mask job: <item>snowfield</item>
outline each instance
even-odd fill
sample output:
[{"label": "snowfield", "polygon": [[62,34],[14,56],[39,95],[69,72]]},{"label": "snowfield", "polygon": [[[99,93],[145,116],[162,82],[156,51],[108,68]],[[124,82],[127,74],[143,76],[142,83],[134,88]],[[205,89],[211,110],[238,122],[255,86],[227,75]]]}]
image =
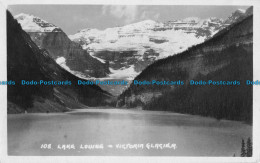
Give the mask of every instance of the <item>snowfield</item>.
[{"label": "snowfield", "polygon": [[18,20],[18,21],[21,25],[24,31],[25,30],[27,32],[59,32],[60,30],[61,29],[57,27],[53,24],[49,23],[46,21],[33,15],[31,15],[22,13],[15,16],[13,17]]},{"label": "snowfield", "polygon": [[[128,25],[121,27],[109,28],[104,30],[92,29],[86,29],[82,30],[74,35],[70,35],[69,37],[72,41],[79,42],[81,41],[86,43],[82,45],[83,48],[93,52],[109,50],[107,51],[125,51],[134,50],[139,52],[143,52],[147,49],[152,49],[156,52],[160,53],[160,55],[157,59],[163,58],[180,52],[184,50],[193,45],[203,42],[208,36],[198,36],[195,29],[201,28],[203,24],[204,20],[193,24],[186,20],[186,26],[175,23],[174,27],[167,27],[165,24],[156,22],[151,20],[148,20],[137,23]],[[176,26],[184,29],[173,29]],[[215,32],[213,29],[211,33]]]},{"label": "snowfield", "polygon": [[[217,32],[231,24],[242,15],[246,12],[243,10],[239,9],[234,12],[225,20],[213,17],[206,19],[202,19],[195,17],[191,17],[180,20],[173,20],[165,22],[158,22],[151,20],[147,20],[119,27],[108,28],[103,30],[89,28],[81,30],[77,33],[69,36],[71,40],[80,44],[82,48],[87,50],[92,57],[103,63],[109,62],[109,64],[118,65],[122,64],[122,66],[109,67],[111,73],[106,78],[111,78],[120,79],[118,78],[132,79],[141,72],[143,68],[135,68],[139,60],[143,66],[147,66],[156,60],[164,58],[184,51],[190,47],[203,42],[217,33]],[[63,30],[50,23],[35,16],[21,13],[21,14],[14,16],[18,21],[26,32],[59,32]],[[121,58],[122,63],[116,63],[112,60],[105,60],[107,52],[116,52],[122,54],[130,52],[130,51],[135,53],[131,59],[136,61],[128,62],[128,59]],[[61,66],[70,72],[78,76],[86,79],[92,77],[84,75],[84,72],[79,72],[71,71],[69,67],[66,64],[66,59],[61,57],[56,60]],[[100,51],[103,56],[96,56]]]},{"label": "snowfield", "polygon": [[[194,45],[204,42],[208,38],[212,36],[220,30],[223,26],[223,20],[215,18],[201,19],[196,17],[192,17],[181,20],[169,21],[164,23],[160,22],[156,22],[152,20],[147,20],[140,22],[120,27],[108,28],[104,30],[92,29],[84,29],[73,35],[68,36],[72,41],[80,43],[84,49],[88,50],[91,55],[97,59],[102,59],[98,57],[95,57],[95,53],[102,52],[102,51],[119,52],[136,51],[138,55],[136,56],[139,61],[144,61],[144,57],[151,58],[155,60],[161,59],[184,51],[188,48]],[[123,76],[127,73],[129,74],[128,79],[133,78],[141,72],[136,72],[134,65],[128,65],[128,67],[119,69],[118,70],[110,69],[112,74],[109,77],[121,78]],[[158,53],[158,56],[144,56],[145,52],[152,49],[156,53]],[[104,60],[99,60],[104,63]]]}]

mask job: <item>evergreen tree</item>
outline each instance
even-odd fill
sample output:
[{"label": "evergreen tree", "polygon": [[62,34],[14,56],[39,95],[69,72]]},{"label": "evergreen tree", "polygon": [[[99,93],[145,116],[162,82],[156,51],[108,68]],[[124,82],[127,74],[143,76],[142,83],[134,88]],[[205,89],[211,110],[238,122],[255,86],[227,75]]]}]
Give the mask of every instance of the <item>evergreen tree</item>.
[{"label": "evergreen tree", "polygon": [[250,136],[247,140],[247,144],[246,155],[248,157],[252,157],[252,142],[250,138]]},{"label": "evergreen tree", "polygon": [[244,139],[242,139],[241,148],[241,157],[246,157],[246,154],[245,143]]}]

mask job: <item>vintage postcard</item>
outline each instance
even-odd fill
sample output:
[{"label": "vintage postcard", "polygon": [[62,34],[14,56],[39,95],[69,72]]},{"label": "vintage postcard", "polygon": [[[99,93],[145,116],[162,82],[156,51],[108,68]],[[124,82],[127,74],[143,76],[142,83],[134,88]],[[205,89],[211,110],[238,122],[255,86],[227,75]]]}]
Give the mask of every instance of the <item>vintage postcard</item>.
[{"label": "vintage postcard", "polygon": [[260,76],[259,56],[260,34],[260,1],[254,0],[218,0],[202,1],[198,0],[184,1],[107,1],[103,0],[97,1],[36,1],[0,0],[1,31],[0,36],[1,55],[0,92],[1,101],[0,163],[19,162],[188,162],[260,162],[259,126]]}]

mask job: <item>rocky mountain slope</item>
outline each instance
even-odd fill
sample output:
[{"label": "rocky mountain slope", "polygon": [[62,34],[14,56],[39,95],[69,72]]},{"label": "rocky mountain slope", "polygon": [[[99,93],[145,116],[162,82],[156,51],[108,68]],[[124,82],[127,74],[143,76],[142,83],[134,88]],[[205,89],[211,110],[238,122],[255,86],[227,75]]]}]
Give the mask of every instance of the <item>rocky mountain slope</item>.
[{"label": "rocky mountain slope", "polygon": [[241,16],[245,15],[246,11],[238,10],[233,13],[225,20],[215,18],[201,19],[196,17],[192,17],[181,20],[176,20],[165,22],[156,22],[152,20],[148,20],[120,27],[108,28],[104,30],[92,29],[84,29],[73,35],[68,36],[70,39],[82,45],[83,48],[88,50],[90,54],[103,62],[108,61],[111,74],[108,76],[111,78],[122,78],[131,80],[141,72],[145,68],[156,60],[164,58],[184,51],[189,47],[203,42],[211,37],[216,33],[222,29],[237,21]]},{"label": "rocky mountain slope", "polygon": [[[194,17],[187,18],[182,20],[176,20],[165,22],[156,22],[152,20],[148,20],[120,27],[109,28],[104,30],[92,29],[84,29],[73,35],[68,36],[74,41],[70,41],[65,33],[58,27],[33,15],[23,14],[16,15],[15,17],[21,25],[24,30],[29,34],[34,42],[42,49],[46,49],[59,65],[79,77],[87,79],[93,79],[98,78],[102,80],[110,79],[111,80],[126,80],[130,82],[143,70],[149,65],[153,63],[157,60],[186,50],[187,48],[202,42],[212,37],[216,33],[226,27],[248,14],[247,11],[237,10],[224,20],[216,18],[201,19]],[[116,96],[122,93],[126,86],[114,86],[108,87],[101,87]],[[83,51],[80,46],[84,49]]]},{"label": "rocky mountain slope", "polygon": [[[253,21],[252,8],[249,8],[245,16],[238,18],[239,20],[229,27],[222,30],[213,37],[205,42],[176,55],[157,61],[149,66],[136,77],[135,80],[142,81],[150,81],[154,80],[161,81],[183,81],[183,85],[135,85],[132,83],[130,87],[120,95],[118,102],[118,106],[125,106],[130,107],[141,106],[145,109],[150,110],[161,110],[192,114],[196,114],[215,117],[219,119],[224,118],[234,120],[240,120],[250,122],[252,121],[252,86],[246,85],[246,80],[253,80]],[[200,85],[198,86],[190,85],[190,80],[201,81],[206,81],[210,80],[217,81],[240,81],[240,85],[231,85],[227,86],[215,85]]]},{"label": "rocky mountain slope", "polygon": [[78,76],[87,77],[105,77],[109,73],[109,69],[107,64],[101,62],[95,58],[91,57],[87,51],[82,49],[80,45],[70,40],[67,35],[63,32],[61,28],[57,27],[53,24],[50,23],[35,16],[21,13],[21,14],[15,16],[15,19],[20,23],[22,27],[30,36],[32,40],[36,43],[39,48],[47,50],[52,58],[56,60],[62,67]]},{"label": "rocky mountain slope", "polygon": [[[13,81],[16,85],[8,85],[7,98],[8,96],[8,113],[20,113],[25,111],[30,112],[55,112],[64,111],[75,108],[79,108],[89,106],[94,106],[107,104],[112,96],[104,91],[97,86],[78,86],[76,82],[80,79],[59,66],[52,58],[48,51],[39,49],[37,45],[33,42],[28,34],[24,31],[22,29],[20,25],[12,16],[8,11],[7,13],[7,77],[8,81]],[[67,82],[71,81],[71,85],[31,85],[29,86],[21,84],[21,80],[32,81],[67,81]]]}]

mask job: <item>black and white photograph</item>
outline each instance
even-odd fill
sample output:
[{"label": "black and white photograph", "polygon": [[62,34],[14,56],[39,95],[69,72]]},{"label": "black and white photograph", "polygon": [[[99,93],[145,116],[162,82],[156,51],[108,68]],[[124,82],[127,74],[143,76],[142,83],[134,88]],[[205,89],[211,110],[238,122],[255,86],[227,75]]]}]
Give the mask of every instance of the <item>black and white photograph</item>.
[{"label": "black and white photograph", "polygon": [[206,162],[216,161],[249,162],[256,162],[260,160],[259,145],[259,104],[260,86],[259,47],[259,10],[260,4],[257,0],[247,1],[212,1],[208,4],[187,2],[182,4],[168,1],[148,3],[150,1],[117,3],[112,1],[97,3],[93,1],[68,1],[56,3],[52,2],[44,3],[40,1],[13,2],[1,1],[1,48],[1,72],[0,76],[1,104],[1,122],[4,126],[0,143],[2,149],[0,162],[12,162],[20,160],[15,156],[23,156],[24,162],[34,156],[40,161],[47,162],[52,159],[44,161],[45,156],[66,160],[67,155],[72,162],[77,162],[78,157],[86,161],[94,155],[94,159],[103,158],[110,162],[108,156],[124,159],[131,158],[152,159],[163,162],[159,159],[185,159],[178,162],[193,162],[200,158]]}]

